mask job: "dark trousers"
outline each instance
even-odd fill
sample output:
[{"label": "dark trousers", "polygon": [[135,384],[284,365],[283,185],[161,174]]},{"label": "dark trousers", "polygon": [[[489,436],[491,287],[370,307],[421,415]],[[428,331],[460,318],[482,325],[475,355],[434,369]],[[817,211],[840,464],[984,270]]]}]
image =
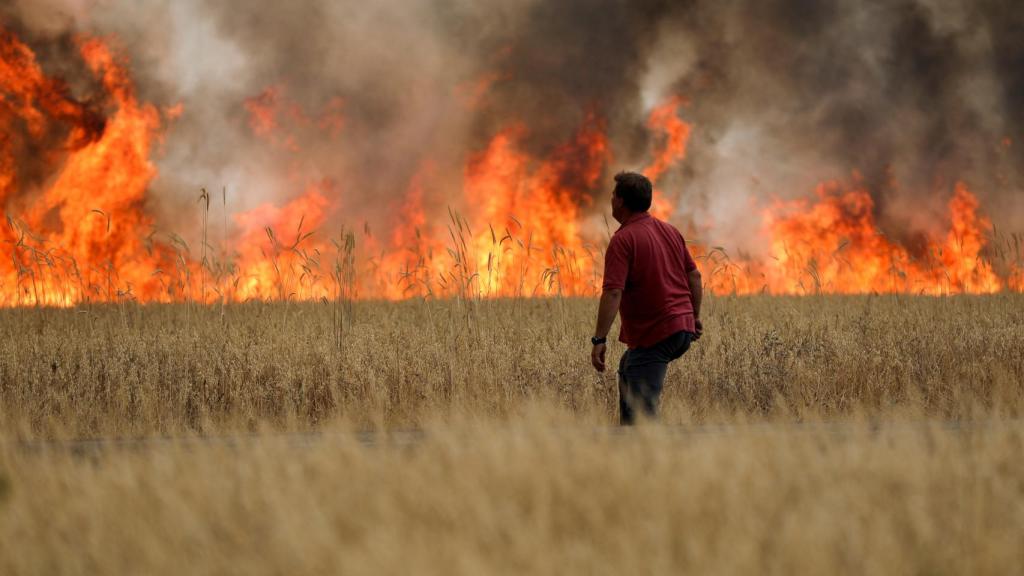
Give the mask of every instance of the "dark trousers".
[{"label": "dark trousers", "polygon": [[649,347],[628,349],[621,357],[618,370],[619,388],[620,425],[634,425],[638,413],[642,412],[646,417],[653,418],[657,416],[658,403],[668,368],[668,363],[682,356],[689,349],[694,336],[691,332],[680,331]]}]

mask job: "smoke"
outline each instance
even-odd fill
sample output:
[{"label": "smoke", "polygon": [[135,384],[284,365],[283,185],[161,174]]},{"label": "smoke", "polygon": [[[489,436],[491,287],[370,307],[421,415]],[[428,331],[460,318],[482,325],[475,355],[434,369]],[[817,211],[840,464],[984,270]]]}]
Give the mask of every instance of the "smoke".
[{"label": "smoke", "polygon": [[[977,190],[985,205],[1009,225],[1020,215],[1021,163],[1021,121],[1022,31],[1020,11],[1010,2],[971,2],[955,0],[914,0],[898,2],[815,2],[810,0],[733,3],[694,3],[661,24],[659,54],[687,54],[690,64],[677,74],[674,89],[694,101],[690,112],[697,129],[688,163],[691,172],[684,182],[701,211],[716,223],[720,242],[751,237],[750,198],[771,195],[787,198],[807,195],[817,181],[848,178],[853,170],[874,195],[882,226],[888,233],[906,238],[942,220],[943,207],[956,180],[964,180]],[[655,67],[672,64],[668,59],[654,62]]]},{"label": "smoke", "polygon": [[[1024,214],[1024,15],[1013,0],[909,0],[886,2],[793,0],[701,1],[382,0],[374,3],[176,0],[128,1],[18,0],[0,12],[6,23],[25,33],[49,71],[63,65],[63,51],[41,49],[56,39],[79,33],[115,35],[131,59],[142,98],[162,106],[183,105],[164,142],[151,208],[168,227],[187,228],[180,215],[194,209],[198,188],[227,186],[230,209],[243,210],[298,194],[309,181],[330,180],[340,196],[340,219],[384,226],[417,174],[432,173],[425,192],[428,211],[438,218],[456,198],[466,160],[504,126],[525,125],[524,149],[541,158],[565,142],[591,113],[605,120],[614,158],[606,172],[641,167],[654,144],[642,123],[648,110],[668,96],[682,95],[689,103],[682,114],[695,126],[687,160],[667,175],[659,188],[680,195],[676,218],[691,223],[708,241],[757,250],[758,206],[771,197],[804,197],[822,180],[858,178],[874,195],[883,228],[906,239],[942,221],[945,201],[957,179],[970,183],[998,224],[1010,226]],[[273,137],[258,133],[251,121],[253,98],[274,112]],[[602,196],[606,190],[578,190],[578,196]]]}]

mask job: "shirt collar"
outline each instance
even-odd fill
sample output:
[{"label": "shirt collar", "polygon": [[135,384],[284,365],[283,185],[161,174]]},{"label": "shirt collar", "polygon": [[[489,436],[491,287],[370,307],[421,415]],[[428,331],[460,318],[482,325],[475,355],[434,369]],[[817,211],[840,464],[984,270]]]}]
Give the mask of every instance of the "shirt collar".
[{"label": "shirt collar", "polygon": [[643,212],[635,213],[630,216],[625,222],[620,225],[620,230],[630,224],[652,217],[648,211]]}]

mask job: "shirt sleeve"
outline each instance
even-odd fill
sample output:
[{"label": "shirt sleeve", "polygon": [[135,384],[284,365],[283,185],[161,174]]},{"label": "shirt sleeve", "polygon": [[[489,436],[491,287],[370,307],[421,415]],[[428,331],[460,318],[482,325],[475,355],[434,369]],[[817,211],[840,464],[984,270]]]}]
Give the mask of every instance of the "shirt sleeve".
[{"label": "shirt sleeve", "polygon": [[621,236],[616,235],[612,237],[605,255],[603,287],[603,290],[616,289],[624,289],[629,272],[630,258],[628,247]]},{"label": "shirt sleeve", "polygon": [[684,270],[689,273],[697,269],[697,265],[688,248],[684,238],[683,242],[684,264]]}]

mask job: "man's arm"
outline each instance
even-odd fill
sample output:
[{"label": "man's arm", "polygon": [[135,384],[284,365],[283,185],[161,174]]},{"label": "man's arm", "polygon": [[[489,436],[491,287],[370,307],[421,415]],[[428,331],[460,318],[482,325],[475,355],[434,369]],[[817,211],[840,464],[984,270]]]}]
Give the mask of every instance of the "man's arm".
[{"label": "man's arm", "polygon": [[608,289],[603,291],[599,306],[597,324],[594,337],[603,338],[607,337],[620,306],[622,295],[622,289]]},{"label": "man's arm", "polygon": [[[615,288],[604,290],[600,300],[595,337],[600,338],[607,338],[609,332],[619,309],[621,303],[622,293],[622,289]],[[598,344],[593,346],[592,355],[592,365],[600,372],[605,371],[605,364],[606,344]]]},{"label": "man's arm", "polygon": [[702,335],[703,329],[700,315],[703,292],[701,275],[698,269],[695,268],[688,273],[688,280],[690,289],[692,306],[693,308],[696,327],[696,339]]},{"label": "man's arm", "polygon": [[685,240],[680,233],[680,238],[683,243],[683,267],[686,272],[691,296],[691,300],[695,322],[695,340],[701,337],[703,330],[702,322],[700,317],[703,292],[702,282],[700,273],[696,263],[686,245]]}]

